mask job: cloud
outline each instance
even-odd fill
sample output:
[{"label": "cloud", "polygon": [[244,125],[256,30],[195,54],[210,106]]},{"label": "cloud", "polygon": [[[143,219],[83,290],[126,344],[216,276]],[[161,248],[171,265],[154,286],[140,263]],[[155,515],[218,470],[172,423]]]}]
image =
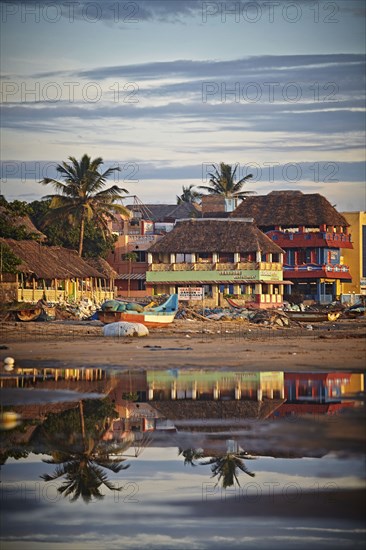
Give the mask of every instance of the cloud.
[{"label": "cloud", "polygon": [[[132,0],[128,2],[124,0],[117,0],[112,2],[81,0],[67,3],[62,0],[55,0],[51,3],[47,0],[3,0],[3,4],[10,6],[6,9],[6,13],[13,13],[15,7],[29,7],[34,6],[38,9],[49,6],[57,6],[62,17],[77,19],[92,22],[101,21],[125,24],[136,22],[153,21],[184,24],[194,18],[202,22],[221,20],[222,17],[242,20],[255,21],[255,17],[259,15],[269,17],[271,13],[280,18],[286,5],[286,0],[272,0],[262,1],[234,0],[226,2],[198,0]],[[330,3],[325,13],[328,22],[338,22],[340,14],[348,14],[352,17],[364,17],[366,9],[356,0],[338,0],[337,3]],[[302,16],[306,13],[312,13],[315,18],[315,6],[309,11],[309,0],[296,0],[295,4],[296,14]],[[288,14],[288,19],[295,16]],[[230,9],[234,12],[230,17]],[[55,17],[55,12],[49,18]]]}]

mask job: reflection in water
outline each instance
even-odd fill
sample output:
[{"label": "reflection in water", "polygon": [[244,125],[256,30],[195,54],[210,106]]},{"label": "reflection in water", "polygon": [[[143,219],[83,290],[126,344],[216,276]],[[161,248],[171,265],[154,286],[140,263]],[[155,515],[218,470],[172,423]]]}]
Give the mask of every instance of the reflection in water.
[{"label": "reflection in water", "polygon": [[183,449],[179,448],[179,452],[178,454],[183,456],[184,458],[184,464],[185,466],[189,465],[193,467],[197,465],[196,461],[204,456],[203,451],[203,449],[191,449],[193,448]]},{"label": "reflection in water", "polygon": [[206,455],[203,449],[179,449],[179,455],[184,456],[184,465],[196,466],[198,465],[211,465],[212,477],[218,477],[217,485],[222,479],[222,488],[232,487],[235,483],[240,487],[238,476],[240,470],[251,477],[255,477],[255,474],[249,471],[245,466],[244,459],[254,459],[255,457],[251,456],[241,448],[236,440],[226,440],[227,447],[226,452],[222,453],[210,458],[206,461],[198,461]]},{"label": "reflection in water", "polygon": [[[123,465],[122,460],[110,458],[108,446],[100,444],[106,420],[106,407],[100,407],[98,402],[87,402],[91,414],[87,416],[88,428],[86,428],[83,402],[79,401],[80,431],[74,426],[72,436],[64,439],[66,434],[70,432],[70,411],[58,415],[55,423],[48,419],[47,425],[43,427],[43,434],[54,450],[51,452],[52,458],[42,462],[57,465],[53,474],[44,474],[40,477],[47,482],[63,477],[67,478],[57,490],[65,496],[71,496],[71,502],[75,501],[80,497],[86,502],[90,502],[93,498],[98,499],[104,498],[99,488],[103,485],[110,490],[121,490],[109,481],[104,469],[117,473],[129,467],[129,465]],[[55,424],[58,428],[55,433]],[[62,440],[59,435],[63,434]],[[110,413],[115,413],[112,409]]]},{"label": "reflection in water", "polygon": [[[243,517],[250,517],[249,530],[257,522],[261,534],[264,516],[275,519],[279,509],[286,515],[294,509],[293,493],[299,495],[299,479],[308,487],[331,491],[336,499],[326,514],[329,530],[345,514],[349,523],[352,494],[348,493],[346,509],[340,489],[362,487],[359,457],[364,457],[364,441],[363,374],[354,373],[308,373],[219,371],[193,369],[170,371],[141,371],[136,372],[96,369],[46,369],[36,368],[1,374],[3,402],[8,403],[12,391],[22,392],[23,403],[2,407],[2,415],[10,410],[22,417],[22,424],[3,431],[0,445],[3,481],[8,484],[6,522],[8,534],[15,522],[23,525],[21,493],[10,485],[18,480],[53,488],[59,498],[47,503],[48,522],[29,521],[29,533],[45,533],[48,525],[57,525],[59,512],[71,509],[68,528],[71,534],[74,520],[69,501],[95,502],[94,530],[106,536],[99,516],[106,514],[107,523],[115,516],[122,517],[112,503],[125,504],[126,529],[131,537],[120,542],[120,522],[115,529],[119,547],[162,547],[150,544],[159,527],[161,536],[173,533],[181,524],[186,530],[197,519],[197,533],[201,533],[207,513],[216,521],[226,509],[236,533],[241,533]],[[309,510],[305,506],[296,508],[306,529],[308,517],[318,517],[310,526],[323,526],[319,518],[320,500]],[[182,538],[186,547],[219,548],[207,530],[207,541]],[[39,390],[47,390],[51,399],[57,389],[60,399],[55,403],[37,402],[29,399]],[[272,486],[284,497],[282,509],[272,504]],[[79,506],[76,512],[85,531],[90,519]],[[127,486],[139,495],[138,507],[133,509]],[[149,525],[151,533],[129,545],[139,533]],[[75,544],[71,535],[71,546],[89,547],[85,540]],[[276,548],[267,538],[260,548]],[[256,459],[253,472],[246,466],[249,459]],[[165,519],[169,513],[174,519],[171,530]],[[102,394],[104,398],[89,399],[90,394]],[[69,390],[75,391],[75,401],[70,401]],[[216,531],[226,535],[217,521]],[[336,548],[337,538],[331,538],[332,545]],[[173,541],[168,548],[180,548]],[[98,504],[103,497],[105,508]],[[255,545],[259,535],[252,536]]]}]

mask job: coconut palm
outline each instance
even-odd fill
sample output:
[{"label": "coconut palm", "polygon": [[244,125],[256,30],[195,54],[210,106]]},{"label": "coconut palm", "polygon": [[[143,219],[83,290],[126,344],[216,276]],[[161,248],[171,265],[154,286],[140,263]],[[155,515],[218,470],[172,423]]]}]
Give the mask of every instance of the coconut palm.
[{"label": "coconut palm", "polygon": [[185,467],[187,465],[196,466],[195,461],[196,460],[203,457],[203,449],[192,449],[194,448],[183,449],[179,448],[179,450],[178,455],[182,455],[184,458],[184,463]]},{"label": "coconut palm", "polygon": [[40,476],[46,482],[51,481],[65,476],[65,480],[62,485],[58,488],[58,492],[66,497],[72,495],[71,501],[76,501],[80,496],[86,502],[90,502],[93,498],[101,500],[104,497],[99,488],[103,485],[110,490],[120,491],[122,489],[116,486],[109,481],[107,475],[103,469],[107,469],[116,473],[129,468],[130,465],[122,465],[120,458],[118,461],[109,459],[108,455],[99,455],[94,446],[78,452],[66,452],[58,451],[52,452],[52,459],[44,459],[43,462],[58,465],[52,475],[44,474]]},{"label": "coconut palm", "polygon": [[[99,441],[104,429],[95,424],[92,434],[86,432],[84,414],[83,402],[79,401],[80,434],[75,434],[72,444],[66,439],[55,438],[56,449],[51,452],[52,459],[43,459],[44,463],[57,465],[52,475],[44,474],[40,476],[46,482],[52,481],[65,476],[63,484],[58,488],[58,492],[66,497],[71,495],[71,501],[75,501],[80,497],[88,504],[93,498],[101,500],[103,496],[99,488],[103,485],[110,490],[119,491],[123,488],[117,487],[109,481],[105,469],[117,473],[128,468],[129,464],[122,464],[126,459],[112,459],[109,455],[108,443]],[[100,426],[105,425],[104,419]]]},{"label": "coconut palm", "polygon": [[243,178],[235,182],[235,177],[238,166],[237,164],[233,170],[233,167],[225,163],[221,162],[219,171],[214,164],[213,167],[214,171],[208,174],[210,177],[210,186],[198,186],[198,188],[206,191],[212,195],[222,195],[226,198],[242,198],[246,195],[254,193],[251,191],[243,191],[242,187],[249,179],[253,177],[251,173]]},{"label": "coconut palm", "polygon": [[103,172],[98,171],[103,163],[102,158],[98,157],[93,160],[85,153],[79,162],[75,157],[69,157],[70,163],[62,162],[56,169],[63,181],[45,177],[40,183],[46,185],[50,184],[54,187],[56,194],[46,196],[45,199],[51,199],[50,206],[51,210],[44,223],[48,224],[55,219],[67,220],[71,224],[80,228],[79,241],[79,255],[82,256],[84,236],[85,222],[91,221],[102,230],[103,237],[108,234],[108,220],[114,220],[117,213],[129,216],[129,211],[123,206],[114,202],[123,198],[121,194],[128,191],[115,185],[109,188],[105,189],[107,177],[117,171],[120,171],[119,167],[110,168]]},{"label": "coconut palm", "polygon": [[176,197],[177,203],[177,204],[188,203],[196,203],[200,200],[201,196],[202,195],[198,192],[193,190],[195,185],[191,185],[186,187],[182,185],[182,191],[183,191],[181,195]]},{"label": "coconut palm", "polygon": [[212,458],[205,462],[199,463],[202,465],[211,465],[212,477],[216,477],[218,478],[216,486],[222,478],[222,487],[225,488],[232,486],[236,483],[240,487],[240,483],[238,478],[239,470],[254,478],[256,475],[248,470],[245,465],[243,459],[253,459],[247,453],[238,451],[240,452],[227,452],[226,454]]}]

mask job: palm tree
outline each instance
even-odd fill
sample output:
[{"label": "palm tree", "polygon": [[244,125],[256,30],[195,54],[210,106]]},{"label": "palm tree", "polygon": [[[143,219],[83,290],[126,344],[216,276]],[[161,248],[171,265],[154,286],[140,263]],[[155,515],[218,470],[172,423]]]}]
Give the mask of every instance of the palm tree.
[{"label": "palm tree", "polygon": [[[65,480],[57,491],[65,496],[72,495],[71,501],[76,501],[80,496],[87,504],[94,498],[99,500],[103,498],[100,488],[103,484],[110,490],[120,491],[123,487],[117,487],[109,481],[104,469],[117,473],[130,467],[129,463],[123,466],[124,459],[111,459],[108,452],[108,445],[102,443],[99,439],[105,429],[95,424],[92,435],[86,435],[83,402],[79,401],[80,437],[70,445],[67,441],[56,438],[57,449],[51,452],[52,459],[43,459],[44,463],[57,465],[52,475],[44,474],[40,476],[46,483],[65,476]],[[106,425],[103,420],[101,426]]]},{"label": "palm tree", "polygon": [[44,223],[48,224],[56,218],[63,220],[67,219],[69,223],[80,228],[78,254],[82,256],[84,236],[85,222],[93,220],[93,223],[101,229],[104,237],[109,233],[107,221],[115,219],[114,212],[130,216],[129,211],[123,206],[114,202],[122,198],[121,193],[127,193],[127,190],[114,185],[108,189],[104,189],[108,176],[115,172],[120,171],[119,167],[110,168],[103,172],[98,171],[104,160],[98,157],[93,160],[85,153],[79,162],[75,157],[69,157],[70,163],[63,162],[55,168],[64,181],[49,178],[45,178],[39,182],[45,185],[51,184],[58,193],[44,197],[51,200],[50,206],[51,210]]},{"label": "palm tree", "polygon": [[129,262],[128,282],[128,297],[130,297],[130,293],[131,275],[131,266],[132,262],[136,262],[138,258],[138,257],[137,253],[133,252],[129,252],[124,254],[123,259]]},{"label": "palm tree", "polygon": [[194,448],[183,449],[179,448],[179,450],[178,455],[182,455],[184,458],[184,463],[185,467],[187,465],[196,466],[195,461],[194,463],[195,460],[203,457],[203,449],[192,449]]},{"label": "palm tree", "polygon": [[191,185],[186,187],[182,185],[182,191],[183,191],[181,195],[176,197],[177,203],[177,204],[188,203],[197,203],[201,197],[200,193],[196,191],[193,191],[194,185]]},{"label": "palm tree", "polygon": [[198,188],[206,190],[209,194],[216,195],[222,195],[226,198],[242,198],[246,195],[254,193],[251,191],[242,191],[243,185],[254,175],[250,174],[235,182],[235,177],[238,166],[237,164],[233,170],[233,167],[222,162],[220,164],[220,170],[217,169],[215,165],[212,165],[215,172],[207,174],[210,176],[210,186],[198,186]]},{"label": "palm tree", "polygon": [[239,452],[227,452],[226,454],[212,458],[205,462],[199,463],[202,465],[211,465],[212,477],[218,477],[216,486],[222,478],[222,487],[225,488],[232,486],[236,483],[240,486],[238,475],[240,470],[252,477],[256,475],[248,470],[245,465],[243,459],[250,459],[255,458],[248,455],[247,453],[238,451]]},{"label": "palm tree", "polygon": [[52,458],[48,460],[44,459],[43,462],[58,465],[52,475],[44,474],[40,476],[46,482],[54,480],[64,476],[66,478],[62,485],[58,488],[58,492],[66,497],[72,495],[71,501],[75,501],[81,496],[84,502],[89,502],[94,498],[102,500],[103,496],[100,490],[101,485],[105,485],[110,490],[120,491],[122,488],[116,486],[111,483],[103,469],[107,469],[117,473],[128,468],[131,465],[122,465],[123,460],[113,460],[109,458],[107,454],[101,456],[93,444],[90,448],[86,448],[80,451],[69,452],[55,451],[52,454]]}]

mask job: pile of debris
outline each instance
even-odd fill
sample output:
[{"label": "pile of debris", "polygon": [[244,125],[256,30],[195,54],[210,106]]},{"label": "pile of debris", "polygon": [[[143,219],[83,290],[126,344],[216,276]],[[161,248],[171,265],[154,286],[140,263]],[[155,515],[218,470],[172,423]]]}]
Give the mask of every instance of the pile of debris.
[{"label": "pile of debris", "polygon": [[225,308],[218,307],[212,308],[192,307],[183,307],[181,306],[176,316],[176,319],[192,319],[206,321],[230,321],[251,323],[277,327],[299,326],[299,323],[290,319],[284,311],[276,309],[267,309]]}]

